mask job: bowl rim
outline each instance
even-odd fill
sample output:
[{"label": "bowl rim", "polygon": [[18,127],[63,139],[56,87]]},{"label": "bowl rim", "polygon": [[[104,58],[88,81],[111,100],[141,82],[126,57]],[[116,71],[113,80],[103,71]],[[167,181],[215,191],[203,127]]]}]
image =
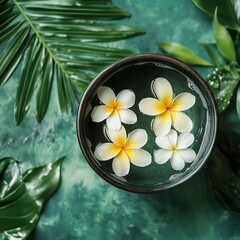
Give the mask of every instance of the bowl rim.
[{"label": "bowl rim", "polygon": [[[129,192],[136,193],[157,193],[177,186],[187,181],[197,173],[203,166],[209,158],[212,153],[216,138],[218,126],[218,114],[217,105],[214,97],[212,92],[207,84],[200,75],[196,71],[186,64],[179,60],[175,58],[162,54],[137,54],[122,59],[112,64],[106,68],[101,71],[92,81],[87,88],[82,96],[79,104],[76,122],[77,135],[78,141],[84,157],[90,166],[99,176],[112,185],[118,188]],[[87,144],[86,137],[84,130],[84,123],[86,108],[88,101],[91,95],[104,80],[108,75],[113,73],[117,71],[121,67],[127,64],[131,64],[132,62],[139,61],[146,62],[147,60],[152,62],[157,61],[168,64],[172,65],[185,74],[189,77],[197,81],[198,85],[202,91],[208,93],[203,97],[208,99],[211,102],[213,114],[212,116],[213,126],[211,127],[211,131],[210,136],[212,140],[208,146],[207,151],[205,155],[199,163],[197,167],[195,168],[182,178],[177,181],[170,184],[162,185],[153,185],[150,187],[142,187],[140,184],[139,186],[126,183],[114,177],[112,177],[104,171],[102,169],[91,156],[90,149]]]}]

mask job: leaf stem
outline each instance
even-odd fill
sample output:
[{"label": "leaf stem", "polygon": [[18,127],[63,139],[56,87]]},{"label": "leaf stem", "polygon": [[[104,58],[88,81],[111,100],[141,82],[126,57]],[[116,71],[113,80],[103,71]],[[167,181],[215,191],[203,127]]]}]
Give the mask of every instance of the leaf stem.
[{"label": "leaf stem", "polygon": [[21,13],[24,17],[32,29],[34,33],[35,33],[39,40],[43,45],[49,54],[52,59],[53,59],[57,66],[61,69],[63,73],[67,78],[69,81],[70,77],[69,74],[66,72],[60,61],[59,61],[51,50],[46,43],[44,39],[40,34],[35,26],[29,17],[28,17],[20,3],[17,2],[17,0],[13,0],[15,4],[18,8]]}]

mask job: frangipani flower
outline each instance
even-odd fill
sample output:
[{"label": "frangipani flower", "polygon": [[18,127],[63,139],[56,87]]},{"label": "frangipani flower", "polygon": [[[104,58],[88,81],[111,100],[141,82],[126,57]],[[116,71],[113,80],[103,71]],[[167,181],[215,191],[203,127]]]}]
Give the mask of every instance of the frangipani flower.
[{"label": "frangipani flower", "polygon": [[170,161],[171,165],[174,170],[181,170],[185,167],[185,162],[190,163],[196,158],[196,154],[194,150],[189,148],[188,148],[194,141],[194,135],[191,133],[183,133],[178,136],[176,130],[171,130],[168,135],[164,136],[160,136],[156,138],[156,144],[163,149],[155,150],[154,153],[154,161],[159,164],[163,164],[166,163],[170,158]]},{"label": "frangipani flower", "polygon": [[103,104],[104,105],[97,106],[94,108],[91,114],[92,120],[94,122],[100,122],[106,119],[106,123],[108,127],[109,128],[116,131],[120,130],[121,126],[121,122],[128,124],[133,124],[137,121],[137,117],[135,113],[133,111],[128,109],[129,108],[130,108],[134,105],[135,101],[135,95],[133,91],[129,90],[122,90],[116,97],[115,94],[111,88],[103,86],[104,87],[100,87],[97,93],[99,99]]},{"label": "frangipani flower", "polygon": [[153,90],[156,95],[158,99],[154,98],[146,98],[141,100],[139,104],[139,108],[142,113],[152,116],[156,116],[153,122],[153,130],[156,136],[160,136],[168,134],[171,128],[171,124],[178,132],[189,132],[192,130],[193,124],[190,118],[186,114],[182,112],[192,107],[195,103],[195,96],[189,93],[185,92],[182,93],[173,98],[173,91],[170,83],[164,78],[157,78],[153,83]]},{"label": "frangipani flower", "polygon": [[148,138],[146,131],[142,129],[137,129],[126,135],[126,131],[123,125],[119,131],[114,131],[106,127],[106,133],[111,142],[103,143],[97,146],[94,153],[95,156],[98,160],[103,161],[108,160],[114,158],[112,164],[112,168],[115,174],[119,176],[124,176],[128,174],[130,169],[130,162],[135,165],[140,167],[144,167],[150,164],[152,160],[151,154],[145,150],[141,149],[146,143]]}]

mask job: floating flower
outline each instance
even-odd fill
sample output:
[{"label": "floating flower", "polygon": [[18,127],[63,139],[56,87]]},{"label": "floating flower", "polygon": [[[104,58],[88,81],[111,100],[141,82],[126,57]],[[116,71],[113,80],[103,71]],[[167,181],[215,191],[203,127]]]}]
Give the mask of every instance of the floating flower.
[{"label": "floating flower", "polygon": [[163,164],[166,163],[170,158],[170,161],[171,165],[174,170],[181,170],[185,167],[185,162],[190,163],[195,159],[196,155],[195,151],[193,149],[187,148],[194,142],[194,138],[193,134],[189,133],[183,133],[178,136],[176,131],[175,130],[171,130],[168,135],[164,136],[160,136],[156,138],[156,144],[163,149],[155,150],[154,153],[154,161],[159,164]]},{"label": "floating flower", "polygon": [[195,103],[195,96],[189,93],[185,92],[180,94],[173,98],[173,93],[171,85],[165,78],[157,78],[153,83],[153,90],[156,95],[158,99],[154,98],[146,98],[141,100],[139,104],[139,108],[142,113],[152,116],[156,116],[153,122],[153,129],[156,136],[159,136],[168,134],[171,128],[171,124],[178,132],[189,132],[192,130],[193,124],[190,118],[186,114],[182,112],[192,107]]},{"label": "floating flower", "polygon": [[151,154],[141,148],[146,144],[148,137],[146,131],[142,129],[137,129],[128,134],[127,138],[125,127],[124,129],[123,125],[119,131],[114,131],[106,127],[106,133],[111,142],[103,143],[97,146],[94,153],[95,157],[99,160],[103,161],[108,160],[114,158],[112,164],[112,168],[115,174],[119,176],[124,176],[128,174],[130,169],[130,162],[135,165],[140,167],[144,167],[150,164],[152,160]]},{"label": "floating flower", "polygon": [[115,94],[111,88],[103,86],[104,87],[100,87],[97,93],[99,99],[103,104],[104,105],[97,106],[94,108],[91,114],[92,120],[94,122],[100,122],[106,119],[106,123],[108,127],[109,128],[116,131],[120,130],[121,126],[121,122],[128,124],[133,124],[137,121],[137,117],[136,114],[131,110],[127,108],[131,108],[134,105],[135,101],[135,95],[133,91],[129,90],[122,90],[116,97]]}]

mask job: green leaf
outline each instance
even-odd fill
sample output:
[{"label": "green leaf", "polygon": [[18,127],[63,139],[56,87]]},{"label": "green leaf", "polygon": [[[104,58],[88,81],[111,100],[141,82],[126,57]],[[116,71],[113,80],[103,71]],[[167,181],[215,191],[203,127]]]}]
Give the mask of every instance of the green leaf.
[{"label": "green leaf", "polygon": [[228,210],[236,214],[240,214],[240,160],[239,148],[240,136],[238,133],[230,132],[226,132],[220,131],[218,134],[218,140],[211,159],[210,164],[210,179],[215,195],[222,205]]},{"label": "green leaf", "polygon": [[78,6],[74,6],[46,4],[40,4],[36,3],[32,4],[32,5],[26,2],[25,3],[27,8],[27,12],[28,16],[35,17],[46,17],[46,15],[53,19],[59,18],[62,19],[81,19],[88,20],[86,19],[97,20],[112,20],[121,19],[126,17],[130,17],[130,14],[113,5],[106,5],[102,6],[96,5],[94,7],[89,4],[82,5]]},{"label": "green leaf", "polygon": [[0,19],[7,20],[7,19],[11,13],[13,9],[13,5],[6,4],[1,7],[2,9],[2,11],[0,13]]},{"label": "green leaf", "polygon": [[15,116],[16,122],[17,124],[22,123],[21,122],[25,116],[29,108],[29,103],[33,95],[35,87],[36,87],[37,79],[36,77],[37,63],[39,63],[39,58],[41,50],[41,45],[38,44],[38,40],[39,39],[35,38],[34,43],[30,46],[26,52],[24,57],[22,74],[20,79],[19,86],[17,92],[15,110]]},{"label": "green leaf", "polygon": [[49,56],[46,57],[43,69],[43,75],[42,80],[40,83],[40,84],[37,96],[37,108],[36,106],[37,112],[37,118],[38,122],[41,122],[43,118],[44,117],[48,107],[50,96],[52,85],[54,71],[53,73],[53,67],[54,67],[52,58]]},{"label": "green leaf", "polygon": [[[36,103],[36,117],[39,122],[43,119],[47,111],[51,93],[52,87],[57,86],[57,90],[60,109],[65,112],[73,107],[77,102],[86,87],[96,74],[105,67],[111,64],[120,58],[128,56],[134,52],[123,49],[110,48],[102,45],[93,44],[93,42],[110,42],[136,36],[145,33],[141,30],[134,27],[116,24],[111,24],[110,20],[115,20],[125,18],[130,16],[130,14],[112,4],[110,0],[92,0],[88,1],[84,0],[63,0],[43,1],[15,0],[10,4],[10,0],[0,1],[1,6],[0,21],[0,25],[1,33],[0,42],[10,40],[0,60],[0,86],[7,82],[16,69],[24,55],[23,65],[16,99],[15,110],[15,115],[16,123],[20,124],[26,115],[31,103],[33,96],[37,96]],[[52,83],[57,80],[57,85]]]},{"label": "green leaf", "polygon": [[60,68],[57,68],[57,83],[58,99],[61,111],[63,112],[67,112],[68,107],[72,104],[70,104],[70,99],[69,99],[67,90],[65,86],[65,81],[63,75],[63,74]]},{"label": "green leaf", "polygon": [[[0,159],[0,168],[2,173],[0,176],[0,186],[4,184],[4,189],[0,193],[0,239],[26,239],[36,226],[42,209],[43,207],[51,196],[58,188],[60,181],[60,166],[64,158],[64,157],[54,162],[41,167],[30,169],[22,175],[20,174],[18,166],[14,159],[10,158],[6,158]],[[4,176],[6,171],[10,171],[12,176],[11,180],[8,182]]]},{"label": "green leaf", "polygon": [[203,59],[197,55],[188,48],[184,46],[177,43],[163,42],[159,42],[158,44],[161,49],[171,55],[186,63],[194,65],[207,66],[212,66],[212,64]]},{"label": "green leaf", "polygon": [[213,24],[214,34],[216,41],[217,47],[220,52],[227,60],[236,62],[236,54],[234,45],[231,37],[229,33],[225,27],[219,23],[217,16],[217,10],[216,8],[214,15],[214,19]]},{"label": "green leaf", "polygon": [[2,174],[5,170],[7,166],[11,163],[15,162],[15,160],[14,159],[9,157],[7,157],[3,158],[0,162],[0,178],[1,176],[0,180],[2,178]]},{"label": "green leaf", "polygon": [[[67,22],[63,23],[63,21],[58,21],[56,25],[56,23],[42,23],[36,27],[40,30],[43,35],[51,36],[52,39],[64,34],[68,31],[68,37],[72,39],[78,38],[80,42],[98,42],[113,41],[120,40],[123,38],[127,38],[144,33],[142,30],[135,28],[123,25],[104,24],[88,23],[84,22],[79,22],[75,20],[75,22]],[[98,33],[96,36],[96,31]],[[51,30],[51,35],[50,33]]]},{"label": "green leaf", "polygon": [[236,104],[236,108],[239,120],[240,118],[240,86],[239,86],[237,91]]},{"label": "green leaf", "polygon": [[215,53],[212,47],[212,44],[208,44],[207,43],[203,44],[204,47],[209,56],[214,64],[215,65],[218,67],[222,67],[226,65],[225,61],[224,60],[219,53],[219,55],[218,55]]},{"label": "green leaf", "polygon": [[10,14],[6,20],[2,23],[0,25],[0,29],[1,31],[8,26],[9,26],[10,22],[11,24],[13,20],[19,16],[19,13],[14,13]]},{"label": "green leaf", "polygon": [[238,18],[239,14],[240,14],[239,3],[237,0],[193,0],[193,3],[202,10],[208,14],[212,16],[213,16],[216,8],[218,8],[218,13],[219,19],[221,23],[229,28],[234,29],[240,31],[240,18]]},{"label": "green leaf", "polygon": [[206,79],[211,88],[217,103],[219,112],[221,112],[225,110],[230,103],[233,93],[239,81],[239,76],[237,72],[236,73],[236,68],[234,64],[232,64],[227,69],[227,67],[220,69],[216,69],[213,73],[209,75]]},{"label": "green leaf", "polygon": [[68,52],[69,56],[72,56],[74,52],[75,53],[81,54],[81,55],[91,59],[92,56],[96,56],[98,58],[102,57],[108,59],[112,59],[117,60],[115,59],[126,57],[134,53],[130,51],[122,49],[121,50],[113,48],[101,46],[96,46],[88,44],[78,43],[73,43],[75,42],[70,43],[66,42],[68,43],[60,43],[54,44],[56,43],[51,43],[49,44],[51,48],[55,52],[60,53],[64,53]]},{"label": "green leaf", "polygon": [[17,32],[8,48],[4,51],[0,59],[0,86],[5,84],[15,70],[19,63],[28,44],[30,39],[30,35],[29,30],[28,28],[24,28]]},{"label": "green leaf", "polygon": [[20,28],[23,23],[24,22],[18,22],[14,24],[13,24],[6,29],[5,29],[1,32],[0,43],[0,44],[6,40],[14,35],[15,35],[16,31]]}]

